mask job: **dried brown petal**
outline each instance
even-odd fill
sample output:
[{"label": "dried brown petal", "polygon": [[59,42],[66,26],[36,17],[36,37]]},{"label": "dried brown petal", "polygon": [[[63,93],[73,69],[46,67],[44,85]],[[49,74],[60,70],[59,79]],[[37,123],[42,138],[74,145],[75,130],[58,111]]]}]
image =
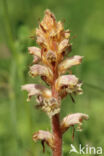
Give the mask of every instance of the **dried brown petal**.
[{"label": "dried brown petal", "polygon": [[50,98],[52,95],[52,94],[51,90],[50,90],[45,87],[41,85],[35,84],[27,84],[22,86],[22,90],[26,90],[28,93],[28,97],[27,101],[29,101],[31,97],[31,96],[35,95],[38,96],[36,95],[41,95],[46,98]]},{"label": "dried brown petal", "polygon": [[63,119],[61,123],[61,130],[63,134],[68,128],[71,128],[69,127],[73,126],[77,124],[78,126],[78,130],[81,130],[82,121],[84,120],[88,120],[88,115],[86,114],[80,113],[76,113],[74,114],[70,114]]},{"label": "dried brown petal", "polygon": [[50,12],[51,11],[47,9],[45,12],[45,15],[41,23],[41,24],[44,28],[46,30],[50,30],[55,24],[55,18],[54,14]]},{"label": "dried brown petal", "polygon": [[33,58],[33,63],[38,63],[41,59],[41,49],[36,47],[29,47],[28,49],[30,54],[33,55],[34,59]]},{"label": "dried brown petal", "polygon": [[48,62],[52,65],[55,65],[57,57],[55,52],[54,52],[50,50],[47,52],[47,53],[46,57]]},{"label": "dried brown petal", "polygon": [[33,138],[34,141],[36,141],[40,140],[46,142],[47,146],[48,144],[53,150],[54,146],[54,143],[53,142],[54,138],[52,134],[51,133],[47,131],[39,130],[38,132],[34,133]]},{"label": "dried brown petal", "polygon": [[71,68],[72,66],[80,64],[82,60],[82,56],[76,56],[78,55],[74,56],[71,58],[69,58],[60,63],[58,69],[59,73],[61,74],[65,73],[67,69]]}]

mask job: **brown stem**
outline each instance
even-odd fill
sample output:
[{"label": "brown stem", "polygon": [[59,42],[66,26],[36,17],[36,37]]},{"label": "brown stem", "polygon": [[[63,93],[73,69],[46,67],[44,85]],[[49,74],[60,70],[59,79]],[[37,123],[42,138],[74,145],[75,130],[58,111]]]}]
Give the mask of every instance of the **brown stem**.
[{"label": "brown stem", "polygon": [[60,128],[60,122],[59,115],[61,114],[57,114],[53,116],[52,119],[52,127],[54,138],[54,145],[53,156],[61,156],[62,154],[62,134]]},{"label": "brown stem", "polygon": [[[58,113],[59,114],[55,114],[52,118],[52,129],[54,137],[54,143],[53,156],[62,156],[62,135],[60,127],[60,114]],[[57,68],[56,71],[53,71],[54,75],[54,78],[52,87],[52,91],[53,97],[58,98],[58,93],[55,88],[55,80],[56,80],[58,76],[57,73]]]}]

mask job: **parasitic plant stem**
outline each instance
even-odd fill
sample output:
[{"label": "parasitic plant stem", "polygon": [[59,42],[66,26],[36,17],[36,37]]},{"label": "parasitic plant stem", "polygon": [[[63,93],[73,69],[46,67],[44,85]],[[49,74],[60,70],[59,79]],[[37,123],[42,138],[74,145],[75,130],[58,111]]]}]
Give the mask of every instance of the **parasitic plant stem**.
[{"label": "parasitic plant stem", "polygon": [[52,117],[52,127],[54,138],[54,143],[53,156],[61,156],[62,154],[62,136],[60,124],[60,113],[57,114]]},{"label": "parasitic plant stem", "polygon": [[[53,156],[61,156],[62,154],[62,134],[60,124],[60,113],[56,114],[52,117],[52,130],[54,138],[54,142],[53,145],[54,143]],[[53,69],[54,74],[54,78],[52,86],[52,95],[54,98],[58,98],[58,93],[55,88],[55,82],[57,78],[57,74],[58,72],[56,67],[56,70]]]}]

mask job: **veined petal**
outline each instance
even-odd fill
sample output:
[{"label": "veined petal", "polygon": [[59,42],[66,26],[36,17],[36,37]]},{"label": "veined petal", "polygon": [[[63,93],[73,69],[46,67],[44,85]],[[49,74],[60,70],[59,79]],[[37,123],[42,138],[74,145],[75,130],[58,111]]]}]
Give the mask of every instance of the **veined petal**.
[{"label": "veined petal", "polygon": [[64,41],[63,39],[59,45],[58,52],[59,53],[63,53],[61,52],[65,51],[65,49],[69,47],[69,40],[68,39],[64,39]]},{"label": "veined petal", "polygon": [[84,57],[80,56],[76,56],[78,55],[74,56],[71,58],[69,58],[65,60],[59,64],[58,69],[59,73],[61,74],[66,72],[66,70],[75,65],[81,64],[82,58]]},{"label": "veined petal", "polygon": [[68,128],[71,128],[69,127],[73,126],[77,124],[78,126],[78,130],[81,130],[82,121],[84,120],[88,120],[88,115],[86,114],[80,113],[76,113],[74,114],[70,114],[63,119],[61,123],[61,130],[63,134]]},{"label": "veined petal", "polygon": [[[38,75],[42,76],[46,78],[46,82],[47,82],[51,83],[53,78],[53,74],[50,68],[45,66],[36,64],[36,65],[31,66],[30,69],[30,74],[33,76],[37,76]],[[44,78],[44,80],[45,80],[45,79]]]},{"label": "veined petal", "polygon": [[37,43],[42,47],[47,47],[47,43],[44,32],[39,28],[36,29]]},{"label": "veined petal", "polygon": [[54,146],[54,139],[53,135],[49,132],[47,131],[39,130],[38,132],[34,133],[33,138],[34,141],[36,141],[40,140],[46,142],[46,144],[48,144],[53,150]]},{"label": "veined petal", "polygon": [[41,49],[33,46],[34,47],[28,47],[29,53],[33,55],[38,56],[40,59],[41,57]]},{"label": "veined petal", "polygon": [[50,98],[52,95],[52,94],[51,90],[41,85],[35,84],[27,84],[22,86],[22,90],[26,90],[28,93],[28,97],[27,101],[29,101],[31,97],[31,96],[35,95],[38,96],[36,95],[41,95],[46,98]]},{"label": "veined petal", "polygon": [[61,92],[61,90],[65,89],[64,90],[64,92],[71,93],[75,92],[76,93],[81,94],[82,92],[81,85],[83,84],[79,82],[78,78],[74,75],[62,75],[64,76],[60,76],[56,81],[55,86],[58,91]]},{"label": "veined petal", "polygon": [[41,59],[41,49],[36,47],[29,47],[28,49],[30,54],[33,55],[34,59],[33,58],[33,63],[38,63]]}]

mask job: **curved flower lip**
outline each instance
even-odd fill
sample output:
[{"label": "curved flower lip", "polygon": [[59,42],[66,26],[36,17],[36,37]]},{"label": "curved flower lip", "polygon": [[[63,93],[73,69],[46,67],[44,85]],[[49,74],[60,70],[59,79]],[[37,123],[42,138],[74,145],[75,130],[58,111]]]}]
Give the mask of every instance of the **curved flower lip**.
[{"label": "curved flower lip", "polygon": [[39,56],[37,57],[41,58],[41,49],[34,46],[32,47],[28,47],[29,53],[35,56]]},{"label": "curved flower lip", "polygon": [[70,114],[68,115],[62,120],[61,125],[61,130],[63,134],[68,128],[71,128],[69,127],[73,126],[77,124],[78,126],[78,130],[81,130],[82,121],[84,120],[88,120],[88,118],[89,118],[87,114],[80,113],[76,113],[74,114]]},{"label": "curved flower lip", "polygon": [[27,101],[29,101],[31,97],[31,96],[35,95],[38,96],[36,95],[41,95],[46,98],[50,98],[52,95],[52,94],[51,90],[41,85],[35,84],[27,84],[22,86],[22,90],[26,90],[28,93],[28,97]]},{"label": "curved flower lip", "polygon": [[49,145],[53,150],[54,146],[54,137],[51,133],[47,131],[39,130],[38,132],[34,133],[33,138],[34,141],[36,141],[40,140],[46,142],[48,146]]},{"label": "curved flower lip", "polygon": [[76,65],[81,64],[81,63],[83,56],[80,56],[76,55],[71,58],[66,59],[62,62],[59,64],[58,69],[59,73],[61,74],[65,73],[67,69],[71,68],[71,67]]},{"label": "curved flower lip", "polygon": [[28,49],[30,54],[34,56],[33,63],[38,63],[41,59],[41,49],[33,46],[34,47],[29,47]]},{"label": "curved flower lip", "polygon": [[30,74],[33,76],[37,76],[38,75],[46,77],[46,82],[47,80],[50,84],[51,83],[53,79],[53,74],[50,68],[49,67],[37,64],[30,67]]},{"label": "curved flower lip", "polygon": [[59,90],[62,88],[60,87],[66,86],[70,86],[68,85],[72,86],[76,86],[78,82],[78,78],[74,75],[65,75],[61,76],[56,80],[55,85],[56,89]]}]

